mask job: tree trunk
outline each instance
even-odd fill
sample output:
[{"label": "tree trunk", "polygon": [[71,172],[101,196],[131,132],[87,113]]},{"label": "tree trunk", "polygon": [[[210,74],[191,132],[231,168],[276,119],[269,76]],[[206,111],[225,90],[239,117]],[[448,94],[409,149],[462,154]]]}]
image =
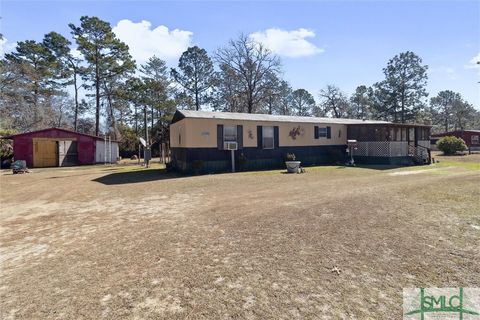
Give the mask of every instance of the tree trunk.
[{"label": "tree trunk", "polygon": [[99,135],[99,131],[100,111],[100,78],[98,61],[96,61],[95,68],[95,75],[96,103],[95,124],[95,135],[97,136]]},{"label": "tree trunk", "polygon": [[147,145],[149,144],[148,137],[148,128],[147,123],[148,125],[147,116],[147,108],[145,105],[143,109],[144,117],[144,132],[145,138]]},{"label": "tree trunk", "polygon": [[444,120],[445,128],[445,132],[448,132],[448,114],[446,106],[444,109],[445,109],[444,112],[445,122]]},{"label": "tree trunk", "polygon": [[153,106],[152,105],[151,112],[151,130],[153,130],[154,124],[154,111],[155,111]]},{"label": "tree trunk", "polygon": [[199,101],[198,90],[195,90],[195,99],[196,111],[199,111]]},{"label": "tree trunk", "polygon": [[75,99],[75,103],[74,122],[74,131],[77,131],[78,121],[78,113],[79,109],[78,96],[77,77],[77,72],[78,71],[74,70],[74,81]]},{"label": "tree trunk", "polygon": [[404,96],[404,92],[402,92],[401,99],[401,123],[405,123],[405,107],[404,102],[405,98]]},{"label": "tree trunk", "polygon": [[134,121],[135,127],[135,133],[138,138],[138,117],[137,106],[135,103],[134,107],[135,115],[135,123]]},{"label": "tree trunk", "polygon": [[339,114],[335,105],[334,105],[332,109],[333,109],[335,118],[339,118]]},{"label": "tree trunk", "polygon": [[39,112],[38,107],[38,86],[37,82],[35,82],[34,87],[35,87],[34,92],[33,106],[35,107],[33,108],[34,114],[34,118],[33,120],[34,124],[34,128],[37,129],[38,125],[39,118],[38,113]]},{"label": "tree trunk", "polygon": [[247,112],[250,113],[254,113],[252,112],[253,110],[253,102],[251,98],[249,98],[248,101],[247,108]]},{"label": "tree trunk", "polygon": [[114,140],[117,140],[116,120],[115,118],[114,109],[110,93],[107,92],[107,99],[109,107],[109,111],[110,119],[112,127],[113,134]]}]

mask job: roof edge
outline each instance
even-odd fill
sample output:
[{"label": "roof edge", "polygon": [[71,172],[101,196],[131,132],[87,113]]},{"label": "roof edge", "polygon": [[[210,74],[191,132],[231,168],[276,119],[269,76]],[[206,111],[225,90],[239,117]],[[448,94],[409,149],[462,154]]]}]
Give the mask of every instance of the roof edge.
[{"label": "roof edge", "polygon": [[[348,118],[336,118],[318,117],[296,116],[261,114],[254,114],[234,112],[203,111],[187,110],[181,110],[177,109],[173,117],[171,124],[178,122],[186,118],[193,119],[221,119],[226,120],[249,121],[284,122],[293,122],[316,123],[327,123],[351,125],[379,125],[404,126],[427,127],[432,127],[432,125],[409,123],[398,123],[381,120],[367,120]],[[227,115],[257,116],[266,116],[271,119],[237,119],[233,116],[230,120]],[[222,118],[216,118],[215,114],[222,115]],[[285,118],[291,118],[293,121],[286,121]],[[294,121],[294,118],[298,118],[303,121]],[[348,123],[350,119],[352,123]],[[339,120],[341,121],[334,121]]]},{"label": "roof edge", "polygon": [[[105,138],[93,135],[77,132],[72,130],[64,129],[66,128],[50,127],[52,128],[48,128],[37,130],[25,132],[12,135],[1,137],[1,139],[12,139],[16,137],[22,136],[34,133],[39,133],[53,130],[57,130],[69,133],[85,136],[99,140],[105,140]],[[113,142],[119,142],[116,140],[110,140]]]}]

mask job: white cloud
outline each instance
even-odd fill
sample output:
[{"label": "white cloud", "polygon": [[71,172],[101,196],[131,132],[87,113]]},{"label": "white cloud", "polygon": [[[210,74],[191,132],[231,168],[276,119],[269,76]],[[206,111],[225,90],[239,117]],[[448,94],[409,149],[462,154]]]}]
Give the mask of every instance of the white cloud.
[{"label": "white cloud", "polygon": [[183,52],[187,49],[191,42],[192,32],[178,29],[170,30],[167,26],[161,25],[152,30],[152,25],[149,21],[143,20],[137,23],[125,19],[118,22],[113,30],[117,37],[128,45],[132,56],[138,63],[142,63],[146,61],[154,55],[165,60],[173,62],[178,59]]},{"label": "white cloud", "polygon": [[4,38],[0,40],[0,57],[4,57],[5,54],[10,52],[14,50],[16,48],[17,44],[16,42],[8,42],[8,39],[4,37]]},{"label": "white cloud", "polygon": [[251,34],[250,37],[254,40],[263,44],[273,52],[288,57],[298,57],[315,55],[324,51],[323,49],[319,48],[314,44],[308,41],[307,38],[314,38],[316,33],[312,30],[301,28],[289,31],[276,28],[271,28],[264,31],[259,31]]},{"label": "white cloud", "polygon": [[480,63],[480,51],[478,54],[469,61],[468,65],[466,65],[466,68],[480,68],[480,64],[477,63]]}]

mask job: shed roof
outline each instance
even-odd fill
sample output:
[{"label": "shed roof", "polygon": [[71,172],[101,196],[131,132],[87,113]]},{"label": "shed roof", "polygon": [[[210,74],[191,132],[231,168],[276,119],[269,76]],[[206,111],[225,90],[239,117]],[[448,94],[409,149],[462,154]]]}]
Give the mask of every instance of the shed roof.
[{"label": "shed roof", "polygon": [[470,133],[476,134],[480,134],[480,130],[453,130],[455,131],[450,131],[441,133],[437,133],[430,135],[433,137],[438,137],[455,134]]},{"label": "shed roof", "polygon": [[[398,125],[398,124],[386,121],[339,118],[316,117],[300,116],[285,116],[281,115],[259,114],[225,112],[200,111],[186,110],[177,110],[173,118],[172,123],[177,122],[185,118],[210,119],[235,120],[248,121],[277,122],[309,123],[343,124],[385,124]],[[424,125],[406,124],[401,125],[418,126],[422,126]]]},{"label": "shed roof", "polygon": [[45,132],[52,131],[54,130],[77,135],[85,136],[98,140],[106,140],[102,137],[100,137],[93,135],[82,133],[62,128],[51,127],[53,128],[49,128],[38,130],[25,132],[17,134],[1,137],[1,139],[14,139],[12,138],[28,135]]}]

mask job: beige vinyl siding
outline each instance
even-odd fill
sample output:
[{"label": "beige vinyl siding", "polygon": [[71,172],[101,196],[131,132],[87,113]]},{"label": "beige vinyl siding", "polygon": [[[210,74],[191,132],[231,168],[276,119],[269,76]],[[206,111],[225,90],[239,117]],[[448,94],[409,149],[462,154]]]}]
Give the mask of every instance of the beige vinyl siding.
[{"label": "beige vinyl siding", "polygon": [[[186,118],[171,125],[170,134],[171,147],[206,148],[213,148],[217,147],[217,125],[243,125],[243,143],[244,147],[257,147],[257,126],[279,126],[279,146],[306,146],[329,145],[341,145],[346,144],[346,140],[347,132],[346,125],[342,124],[313,123],[273,122],[246,121],[238,120],[214,119],[206,119]],[[323,138],[314,139],[314,126],[323,127],[331,126],[331,139]],[[296,130],[299,134],[293,139],[289,133]],[[179,143],[178,135],[182,136],[181,143]]]},{"label": "beige vinyl siding", "polygon": [[170,125],[170,147],[186,147],[187,145],[187,140],[185,123],[185,119]]},{"label": "beige vinyl siding", "polygon": [[[279,123],[279,130],[280,146],[305,146],[328,145],[341,145],[346,144],[347,129],[346,125],[340,124],[331,124],[321,123],[309,124],[303,123],[299,124],[291,123]],[[315,126],[322,127],[331,127],[331,138],[322,137],[315,139],[314,130]],[[300,134],[294,139],[290,136],[290,132],[299,128]],[[338,136],[340,131],[340,137]]]}]

